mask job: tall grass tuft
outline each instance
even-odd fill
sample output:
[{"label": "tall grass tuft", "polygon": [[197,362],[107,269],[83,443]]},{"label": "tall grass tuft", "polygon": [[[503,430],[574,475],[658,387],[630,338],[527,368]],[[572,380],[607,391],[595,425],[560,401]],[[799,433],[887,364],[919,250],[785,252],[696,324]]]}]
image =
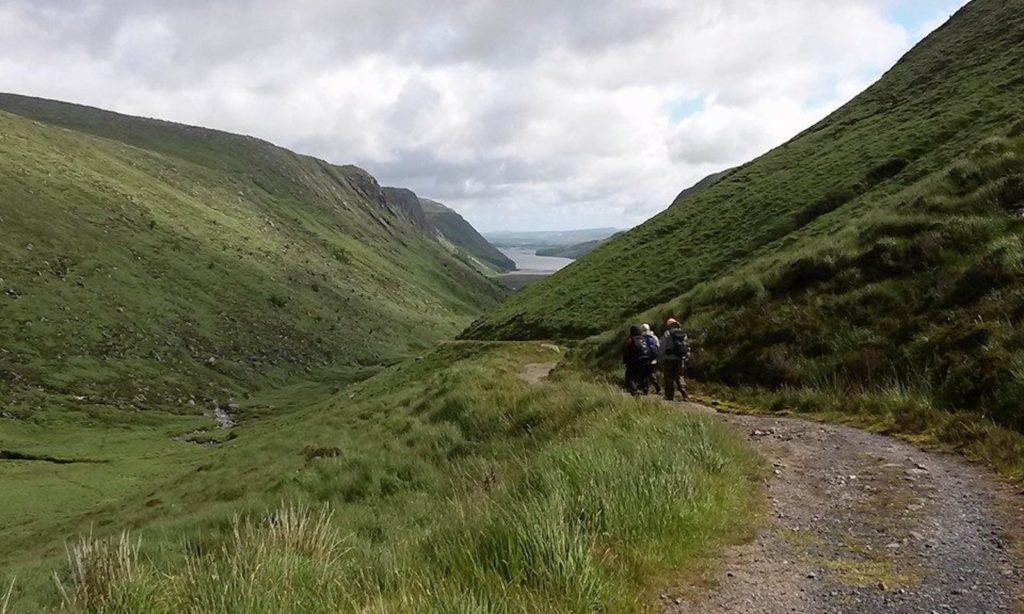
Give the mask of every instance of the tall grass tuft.
[{"label": "tall grass tuft", "polygon": [[302,505],[281,505],[274,513],[262,520],[243,520],[236,518],[233,529],[234,547],[238,552],[251,548],[263,548],[296,554],[329,564],[337,563],[347,551],[344,545],[345,540],[332,525],[333,513],[330,507],[325,506],[318,511]]},{"label": "tall grass tuft", "polygon": [[220,551],[204,556],[187,558],[177,572],[163,575],[160,592],[168,602],[165,611],[214,612],[282,612],[323,611],[324,603],[343,603],[349,600],[345,591],[344,558],[349,549],[345,547],[345,539],[333,524],[333,511],[327,505],[317,511],[304,505],[283,505],[264,518],[235,518],[230,539]]},{"label": "tall grass tuft", "polygon": [[10,585],[4,594],[0,598],[0,614],[8,614],[13,593],[15,586],[16,578],[12,578]]},{"label": "tall grass tuft", "polygon": [[69,581],[67,585],[55,571],[53,576],[64,608],[69,610],[91,612],[110,607],[114,595],[123,591],[124,587],[131,585],[139,576],[141,539],[132,539],[129,531],[123,531],[118,537],[104,538],[95,538],[91,535],[81,537],[77,543],[66,547],[69,570]]}]

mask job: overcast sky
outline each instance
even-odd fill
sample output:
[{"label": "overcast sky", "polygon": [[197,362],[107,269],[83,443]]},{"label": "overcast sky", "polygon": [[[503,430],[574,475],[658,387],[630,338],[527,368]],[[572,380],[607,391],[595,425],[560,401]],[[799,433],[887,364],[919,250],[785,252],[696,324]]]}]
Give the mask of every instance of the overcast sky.
[{"label": "overcast sky", "polygon": [[0,0],[0,90],[59,99],[253,135],[337,163],[354,163],[373,173],[382,184],[402,186],[455,207],[480,229],[554,229],[608,226],[627,228],[664,209],[681,189],[714,172],[746,161],[778,145],[857,94],[967,0],[219,0]]}]

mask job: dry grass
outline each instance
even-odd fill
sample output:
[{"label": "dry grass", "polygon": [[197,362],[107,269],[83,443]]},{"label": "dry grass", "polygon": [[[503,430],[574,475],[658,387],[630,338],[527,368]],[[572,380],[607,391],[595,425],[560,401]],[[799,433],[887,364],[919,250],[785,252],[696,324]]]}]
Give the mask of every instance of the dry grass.
[{"label": "dry grass", "polygon": [[11,600],[15,585],[16,578],[12,578],[11,582],[7,590],[0,598],[0,614],[8,614]]},{"label": "dry grass", "polygon": [[282,505],[274,513],[262,520],[246,519],[236,519],[233,531],[234,540],[232,545],[236,552],[242,552],[251,548],[268,548],[301,555],[317,561],[332,564],[337,563],[348,550],[344,545],[346,539],[338,534],[332,525],[333,513],[329,507],[325,506],[317,511],[301,505]]},{"label": "dry grass", "polygon": [[79,538],[78,543],[66,547],[70,578],[67,584],[54,571],[54,580],[61,598],[63,608],[74,611],[95,611],[106,605],[110,596],[123,585],[129,584],[138,577],[140,570],[140,556],[141,539],[132,540],[130,532],[125,530],[116,538],[95,539],[91,534]]}]

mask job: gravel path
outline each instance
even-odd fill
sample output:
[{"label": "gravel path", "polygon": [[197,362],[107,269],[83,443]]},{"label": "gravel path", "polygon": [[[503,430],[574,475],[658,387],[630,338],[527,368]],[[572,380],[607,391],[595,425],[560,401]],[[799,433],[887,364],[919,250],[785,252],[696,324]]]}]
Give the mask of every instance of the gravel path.
[{"label": "gravel path", "polygon": [[[730,549],[709,589],[680,586],[662,593],[660,608],[667,613],[715,612],[804,613],[856,612],[862,614],[897,612],[1024,613],[1021,597],[1024,571],[1010,551],[1009,533],[1024,530],[1024,497],[993,480],[988,472],[957,457],[923,452],[908,444],[847,427],[814,423],[798,419],[718,414],[720,418],[746,435],[755,447],[774,467],[774,477],[767,482],[769,524],[752,542]],[[686,403],[689,410],[714,412],[708,408]]]}]

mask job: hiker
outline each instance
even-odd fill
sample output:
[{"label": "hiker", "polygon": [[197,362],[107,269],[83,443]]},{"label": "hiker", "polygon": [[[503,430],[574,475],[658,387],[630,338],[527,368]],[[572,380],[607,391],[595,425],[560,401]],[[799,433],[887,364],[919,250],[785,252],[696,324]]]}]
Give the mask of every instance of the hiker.
[{"label": "hiker", "polygon": [[625,343],[623,351],[623,362],[625,369],[625,388],[632,396],[639,396],[641,389],[646,386],[643,382],[643,366],[648,354],[647,343],[639,328],[635,326],[630,326],[629,335]]},{"label": "hiker", "polygon": [[657,336],[652,330],[651,326],[645,323],[641,327],[641,332],[647,344],[648,356],[648,360],[645,362],[643,375],[645,384],[645,393],[646,395],[648,385],[653,386],[656,395],[662,395],[662,390],[657,377],[658,365],[660,354],[660,343]]},{"label": "hiker", "polygon": [[675,396],[675,389],[678,388],[684,401],[689,399],[685,383],[684,375],[685,361],[690,357],[690,342],[685,332],[681,330],[679,322],[670,317],[666,322],[666,331],[661,339],[660,355],[664,376],[664,386],[665,396],[667,400],[673,401]]}]

